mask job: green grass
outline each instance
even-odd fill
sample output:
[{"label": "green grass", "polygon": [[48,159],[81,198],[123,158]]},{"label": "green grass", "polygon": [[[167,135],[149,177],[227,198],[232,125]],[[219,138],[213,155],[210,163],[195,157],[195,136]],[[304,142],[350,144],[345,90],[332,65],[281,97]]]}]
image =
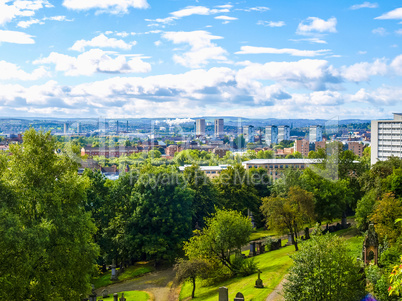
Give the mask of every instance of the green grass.
[{"label": "green grass", "polygon": [[[244,294],[246,300],[261,301],[265,300],[266,298],[281,281],[286,274],[289,268],[292,264],[292,259],[288,256],[294,252],[294,246],[288,246],[275,251],[268,252],[264,254],[254,257],[254,259],[257,264],[258,268],[262,271],[261,278],[264,284],[264,289],[258,289],[254,287],[257,277],[257,273],[246,277],[238,277],[232,278],[212,286],[206,286],[202,287],[200,281],[197,281],[197,287],[195,292],[196,300],[215,301],[218,299],[218,288],[225,285],[229,290],[229,299],[233,300],[238,291]],[[185,283],[182,288],[180,295],[180,301],[191,297],[192,285],[189,283]]]},{"label": "green grass", "polygon": [[[151,299],[148,293],[141,291],[126,291],[128,292],[124,292],[124,296],[127,300],[128,301],[146,301],[151,300]],[[109,297],[103,299],[101,295],[99,298],[107,301],[108,300],[113,300],[113,294],[109,294]],[[122,292],[118,293],[119,298],[121,297],[122,293],[120,293]]]},{"label": "green grass", "polygon": [[275,232],[271,230],[267,230],[263,228],[260,228],[256,230],[250,235],[250,241],[258,240],[265,237],[277,235],[276,234]]},{"label": "green grass", "polygon": [[[152,265],[146,262],[139,262],[134,265],[127,268],[125,270],[120,276],[119,274],[119,278],[118,282],[138,277],[149,272],[152,272],[154,269]],[[107,272],[103,274],[96,278],[94,278],[93,283],[94,284],[96,289],[102,287],[106,286],[112,283],[117,283],[110,280],[111,276],[111,271],[107,271]]]}]

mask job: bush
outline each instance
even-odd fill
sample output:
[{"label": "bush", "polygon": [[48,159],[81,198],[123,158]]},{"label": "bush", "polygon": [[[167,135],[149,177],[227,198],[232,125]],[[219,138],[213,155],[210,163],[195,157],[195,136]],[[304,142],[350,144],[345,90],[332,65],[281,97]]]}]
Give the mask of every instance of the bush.
[{"label": "bush", "polygon": [[311,239],[304,242],[303,247],[297,254],[293,256],[294,264],[289,271],[288,282],[284,285],[285,299],[293,301],[333,301],[338,300],[349,301],[361,300],[365,295],[365,278],[360,266],[354,258],[348,254],[348,250],[345,242],[341,238],[331,235],[326,235],[318,236],[314,235]]},{"label": "bush", "polygon": [[235,269],[235,274],[241,276],[247,276],[257,272],[257,266],[254,260],[254,258],[250,259],[247,259],[241,256],[238,255],[237,254],[233,260],[232,264]]}]

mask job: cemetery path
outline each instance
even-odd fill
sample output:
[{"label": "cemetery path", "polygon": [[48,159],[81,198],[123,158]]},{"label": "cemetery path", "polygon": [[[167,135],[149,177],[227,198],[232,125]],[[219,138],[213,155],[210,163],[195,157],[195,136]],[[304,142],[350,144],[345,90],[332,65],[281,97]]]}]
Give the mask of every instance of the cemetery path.
[{"label": "cemetery path", "polygon": [[130,291],[134,290],[145,291],[152,293],[155,301],[171,301],[178,300],[178,296],[177,289],[172,287],[172,283],[175,276],[175,271],[174,273],[173,268],[157,271],[148,274],[142,277],[128,280],[121,282],[109,285],[110,286],[99,288],[96,292],[100,296],[103,289],[107,289],[109,294],[112,294],[120,292]]},{"label": "cemetery path", "polygon": [[267,298],[266,301],[280,301],[284,300],[284,298],[282,294],[283,288],[283,286],[286,282],[287,281],[285,277],[275,288]]}]

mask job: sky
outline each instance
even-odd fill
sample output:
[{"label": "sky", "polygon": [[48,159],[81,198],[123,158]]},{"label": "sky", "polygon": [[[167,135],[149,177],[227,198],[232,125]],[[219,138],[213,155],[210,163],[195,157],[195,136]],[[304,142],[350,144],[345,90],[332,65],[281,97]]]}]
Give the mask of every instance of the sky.
[{"label": "sky", "polygon": [[252,118],[365,119],[392,118],[392,112],[402,112],[402,4],[398,1],[385,0],[376,2],[341,0],[293,0],[206,1],[201,0],[0,0],[0,117],[141,118],[181,118],[207,116],[231,116]]}]

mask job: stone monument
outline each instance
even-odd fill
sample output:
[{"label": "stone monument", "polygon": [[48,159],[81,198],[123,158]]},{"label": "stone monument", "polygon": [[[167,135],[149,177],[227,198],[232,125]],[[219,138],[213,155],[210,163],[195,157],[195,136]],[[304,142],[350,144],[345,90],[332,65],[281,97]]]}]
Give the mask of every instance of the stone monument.
[{"label": "stone monument", "polygon": [[235,296],[234,301],[244,301],[245,299],[244,300],[244,295],[240,292],[239,291],[236,295],[236,298]]},{"label": "stone monument", "polygon": [[111,281],[117,281],[118,279],[116,267],[115,261],[113,258],[112,263],[111,269],[112,267],[111,276]]},{"label": "stone monument", "polygon": [[219,301],[229,301],[228,292],[228,288],[224,287],[220,287],[219,290]]},{"label": "stone monument", "polygon": [[370,223],[369,227],[368,232],[363,244],[363,260],[366,265],[370,263],[373,259],[375,265],[378,265],[378,248],[379,244],[378,237],[377,233],[375,232],[374,225]]},{"label": "stone monument", "polygon": [[258,272],[258,279],[256,280],[255,287],[258,288],[263,288],[264,286],[263,287],[263,282],[260,278],[260,274],[262,273],[259,269]]}]

